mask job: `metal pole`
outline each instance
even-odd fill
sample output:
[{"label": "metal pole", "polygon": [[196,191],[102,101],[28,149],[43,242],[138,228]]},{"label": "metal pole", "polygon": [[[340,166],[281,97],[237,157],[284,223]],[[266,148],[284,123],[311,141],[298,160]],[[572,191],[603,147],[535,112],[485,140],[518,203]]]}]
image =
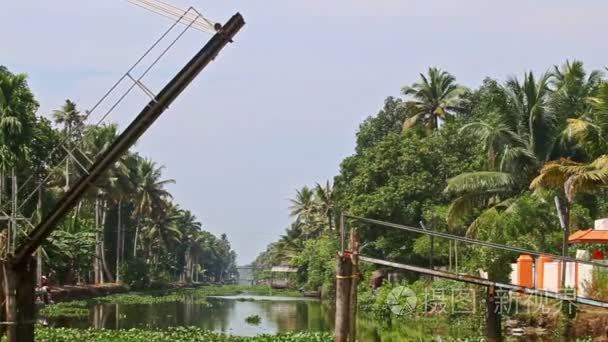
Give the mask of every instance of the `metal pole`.
[{"label": "metal pole", "polygon": [[116,140],[95,162],[90,168],[88,173],[77,180],[43,220],[28,236],[25,243],[16,250],[14,257],[11,261],[12,267],[17,268],[33,253],[52,232],[69,211],[75,206],[80,199],[101,176],[109,168],[128,150],[194,79],[219,53],[245,24],[242,16],[237,12],[209,41],[161,91],[154,100],[149,102],[135,119]]}]

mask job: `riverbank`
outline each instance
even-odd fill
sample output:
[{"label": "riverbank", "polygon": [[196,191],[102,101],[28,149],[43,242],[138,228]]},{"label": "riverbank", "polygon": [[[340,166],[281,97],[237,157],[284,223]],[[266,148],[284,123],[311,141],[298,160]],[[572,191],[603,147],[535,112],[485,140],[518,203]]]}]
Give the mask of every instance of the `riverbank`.
[{"label": "riverbank", "polygon": [[115,294],[125,293],[129,291],[128,287],[123,284],[109,283],[104,284],[94,285],[67,285],[55,287],[52,287],[52,298],[54,302],[62,302],[87,299]]},{"label": "riverbank", "polygon": [[111,304],[136,305],[185,302],[186,298],[196,304],[206,304],[206,297],[219,296],[232,296],[244,294],[260,296],[300,297],[301,293],[294,290],[279,290],[264,286],[255,286],[247,287],[236,285],[200,285],[192,287],[178,286],[169,289],[141,291],[131,291],[123,285],[117,284],[104,284],[103,285],[69,286],[53,288],[53,299],[55,304],[46,305],[39,310],[39,315],[44,318],[57,317],[85,317],[89,315],[89,307],[99,304]]},{"label": "riverbank", "polygon": [[[189,292],[201,289],[201,295],[208,296],[237,295],[245,293],[253,295],[266,296],[274,296],[299,297],[304,295],[297,290],[281,289],[273,289],[267,286],[214,285],[194,284],[175,284],[170,287],[164,289],[142,290],[132,290],[124,284],[110,283],[94,285],[93,284],[81,285],[65,285],[52,287],[52,298],[55,303],[67,302],[81,300],[87,300],[114,295],[127,295],[142,296],[146,297],[150,296],[157,297],[169,296],[178,292]],[[120,299],[122,297],[118,296],[114,298]]]}]

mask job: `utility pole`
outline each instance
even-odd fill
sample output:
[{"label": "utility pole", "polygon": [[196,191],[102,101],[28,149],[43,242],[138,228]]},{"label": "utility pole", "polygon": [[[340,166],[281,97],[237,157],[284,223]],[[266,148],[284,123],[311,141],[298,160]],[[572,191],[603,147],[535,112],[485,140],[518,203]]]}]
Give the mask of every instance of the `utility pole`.
[{"label": "utility pole", "polygon": [[494,286],[488,286],[487,289],[487,296],[486,307],[487,311],[486,322],[486,334],[488,341],[493,342],[497,342],[502,341],[501,314],[500,309],[501,311],[500,303],[496,289]]},{"label": "utility pole", "polygon": [[359,270],[358,265],[359,245],[359,237],[355,229],[351,228],[350,243],[351,263],[352,263],[350,296],[349,307],[349,333],[348,342],[355,342],[357,333],[357,314],[358,296],[357,289],[359,282]]},{"label": "utility pole", "polygon": [[335,342],[348,342],[348,338],[350,331],[350,296],[353,266],[350,256],[345,253],[340,253],[337,258],[336,287],[336,305],[335,328]]}]

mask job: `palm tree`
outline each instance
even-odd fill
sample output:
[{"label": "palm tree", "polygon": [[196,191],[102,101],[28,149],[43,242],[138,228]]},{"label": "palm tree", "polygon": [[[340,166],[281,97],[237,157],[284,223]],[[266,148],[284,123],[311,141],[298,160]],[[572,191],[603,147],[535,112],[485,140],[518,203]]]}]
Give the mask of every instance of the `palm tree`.
[{"label": "palm tree", "polygon": [[551,83],[552,87],[552,92],[549,104],[550,107],[560,122],[564,122],[568,119],[581,117],[590,110],[588,98],[593,96],[601,83],[603,75],[602,71],[592,71],[588,76],[581,61],[575,60],[572,62],[568,61],[560,67],[554,66]]},{"label": "palm tree", "polygon": [[421,81],[410,86],[403,87],[402,93],[413,98],[405,103],[410,110],[412,114],[403,124],[403,129],[408,129],[420,124],[430,129],[437,129],[442,121],[447,120],[449,116],[453,115],[458,106],[461,95],[464,89],[455,83],[455,78],[448,73],[437,68],[429,68],[428,73],[428,77],[420,73]]},{"label": "palm tree", "polygon": [[[27,85],[25,74],[18,74],[14,75],[4,68],[0,66],[0,203],[1,205],[4,192],[5,170],[12,169],[13,186],[17,187],[17,176],[16,167],[21,163],[29,159],[31,142],[36,118],[34,113],[38,105]],[[13,234],[10,239],[13,247],[17,231],[17,225],[13,220]],[[7,234],[8,230],[3,229],[2,234]]]},{"label": "palm tree", "polygon": [[27,84],[27,75],[23,74],[13,74],[4,68],[0,66],[0,161],[2,168],[13,167],[16,162],[24,160],[28,156],[29,145],[35,120],[36,119],[34,114],[38,106]]},{"label": "palm tree", "polygon": [[[570,217],[569,213],[572,206],[578,193],[587,192],[594,192],[608,185],[608,155],[603,155],[588,164],[579,163],[568,159],[561,159],[550,162],[544,165],[539,174],[530,184],[530,189],[549,188],[562,188],[566,201],[566,205],[563,209],[561,220],[563,221],[564,228],[564,232],[562,252],[564,256],[567,254],[568,240],[570,233]],[[562,273],[562,286],[565,282],[565,273]]]},{"label": "palm tree", "polygon": [[494,115],[488,120],[483,120],[469,123],[465,125],[460,129],[460,133],[471,133],[476,135],[480,139],[487,154],[488,166],[489,170],[493,171],[498,168],[497,161],[498,157],[504,153],[505,149],[511,146],[523,146],[524,144],[519,135],[500,119],[500,115]]},{"label": "palm tree", "polygon": [[333,223],[333,218],[335,214],[335,197],[332,185],[328,180],[324,186],[317,183],[314,189],[314,194],[317,210],[317,211],[327,219],[328,230],[332,230],[334,226]]},{"label": "palm tree", "polygon": [[[97,183],[97,190],[94,196],[95,207],[96,227],[96,248],[95,269],[100,272],[103,271],[109,280],[113,280],[107,260],[106,256],[105,239],[106,218],[112,204],[120,200],[124,195],[125,176],[127,172],[123,157]],[[108,124],[99,126],[89,126],[84,129],[82,143],[82,151],[89,156],[85,158],[78,153],[74,154],[75,161],[81,164],[87,164],[85,159],[94,159],[106,150],[118,138],[118,128],[116,124]],[[95,279],[101,280],[104,278],[98,272]],[[119,274],[117,268],[116,273],[117,279]],[[119,242],[117,237],[117,246]]]},{"label": "palm tree", "polygon": [[575,198],[578,193],[596,191],[600,187],[608,184],[608,155],[602,155],[593,161],[587,164],[577,162],[567,159],[561,159],[550,162],[544,165],[539,174],[530,184],[530,189],[547,188],[561,188],[567,201],[570,205],[574,202]]},{"label": "palm tree", "polygon": [[[78,111],[75,103],[67,99],[65,103],[60,109],[53,112],[55,123],[64,125],[64,135],[66,138],[66,147],[70,151],[75,141],[79,139],[81,135],[81,129],[85,116]],[[69,153],[66,157],[66,162],[64,174],[65,178],[65,191],[68,191],[70,183],[69,166],[70,157]]]},{"label": "palm tree", "polygon": [[295,198],[290,199],[291,204],[289,208],[290,210],[290,216],[295,217],[300,221],[305,222],[309,219],[314,210],[314,191],[308,187],[306,185],[300,189],[297,189]]},{"label": "palm tree", "polygon": [[568,138],[574,141],[586,151],[587,155],[596,156],[605,152],[608,147],[607,140],[605,137],[608,130],[608,83],[604,81],[600,83],[594,93],[585,99],[589,107],[578,115],[567,119],[567,125],[564,130],[564,135]]},{"label": "palm tree", "polygon": [[[510,127],[514,128],[524,141],[528,156],[536,160],[532,166],[537,168],[549,159],[555,145],[556,138],[555,131],[555,115],[547,110],[547,102],[549,94],[548,84],[550,76],[549,74],[542,74],[537,81],[532,72],[529,72],[524,75],[524,80],[522,84],[515,78],[508,80],[506,85],[506,89],[512,107],[506,116],[510,122]],[[513,167],[518,168],[523,165],[514,163]],[[527,164],[531,161],[528,157]]]},{"label": "palm tree", "polygon": [[[509,99],[509,109],[504,113],[495,113],[500,116],[492,123],[482,121],[465,125],[462,130],[477,129],[473,132],[478,135],[482,141],[488,157],[489,171],[482,171],[465,173],[449,179],[445,191],[458,196],[451,204],[448,213],[448,223],[454,225],[466,219],[478,208],[494,209],[509,206],[513,197],[525,190],[531,179],[535,177],[544,163],[550,160],[557,136],[554,126],[554,116],[546,108],[548,94],[548,75],[542,75],[537,82],[532,73],[525,73],[523,83],[511,78],[503,88]],[[476,221],[469,226],[469,234],[474,230]]]},{"label": "palm tree", "polygon": [[130,163],[129,168],[130,178],[133,185],[133,195],[135,199],[134,209],[132,214],[137,220],[133,252],[133,256],[136,257],[140,222],[145,217],[158,217],[159,214],[168,210],[167,206],[168,202],[166,200],[172,197],[165,187],[169,184],[176,183],[171,179],[162,179],[162,171],[164,167],[158,167],[155,162],[148,159],[139,158],[135,158],[134,163]]}]

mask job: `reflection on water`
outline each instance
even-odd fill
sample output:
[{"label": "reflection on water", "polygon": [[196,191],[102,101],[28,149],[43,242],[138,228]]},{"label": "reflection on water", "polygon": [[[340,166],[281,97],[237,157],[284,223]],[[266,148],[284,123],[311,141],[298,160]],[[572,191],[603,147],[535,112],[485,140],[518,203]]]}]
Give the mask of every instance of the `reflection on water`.
[{"label": "reflection on water", "polygon": [[[92,307],[89,316],[84,318],[54,318],[49,320],[50,326],[84,328],[90,327],[110,329],[155,328],[161,329],[176,326],[194,326],[214,331],[244,336],[252,336],[265,333],[272,334],[283,332],[306,331],[331,331],[333,327],[334,311],[327,305],[322,305],[321,301],[302,298],[278,297],[266,297],[242,295],[227,297],[209,297],[205,304],[188,297],[182,302],[154,304],[100,304]],[[456,331],[444,323],[426,323],[401,321],[395,324],[374,321],[361,316],[358,320],[358,335],[360,341],[403,341],[413,338],[417,341],[426,341],[432,336],[454,336],[465,337],[469,335],[464,331]],[[245,318],[251,315],[257,315],[261,317],[260,325],[250,325],[245,322]]]},{"label": "reflection on water", "polygon": [[[165,328],[175,326],[195,326],[210,330],[244,336],[253,336],[258,334],[297,331],[331,331],[331,312],[317,300],[294,300],[294,298],[281,298],[246,296],[235,296],[233,297],[209,297],[206,303],[201,303],[190,297],[181,302],[154,304],[134,304],[130,305],[108,304],[99,304],[92,307],[88,318],[60,318],[49,319],[50,325],[54,326],[84,328],[90,327],[110,329],[149,328]],[[262,322],[258,325],[250,325],[245,322],[245,318],[251,315],[259,315]],[[240,297],[251,298],[256,300],[239,300]]]}]

